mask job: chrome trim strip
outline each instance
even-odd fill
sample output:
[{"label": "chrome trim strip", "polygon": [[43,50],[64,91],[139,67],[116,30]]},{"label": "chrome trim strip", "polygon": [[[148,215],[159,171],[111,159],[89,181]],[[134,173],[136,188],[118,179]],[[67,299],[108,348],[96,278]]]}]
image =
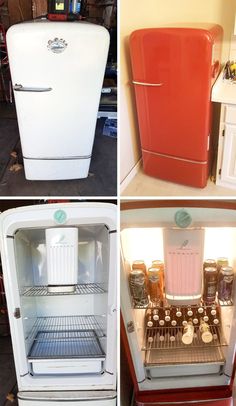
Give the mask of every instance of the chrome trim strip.
[{"label": "chrome trim strip", "polygon": [[163,83],[152,83],[142,82],[136,81],[132,81],[132,83],[136,85],[147,86],[155,87],[159,87],[163,85]]},{"label": "chrome trim strip", "polygon": [[112,399],[116,399],[117,395],[115,391],[103,391],[97,390],[99,391],[72,391],[64,392],[66,391],[44,392],[18,392],[18,399],[27,401],[54,402],[52,403],[59,402],[57,403],[68,401],[68,403],[71,402],[97,401]]},{"label": "chrome trim strip", "polygon": [[46,161],[49,160],[57,161],[64,160],[68,160],[85,159],[89,159],[93,156],[91,155],[87,155],[89,156],[79,156],[69,157],[53,158],[54,157],[46,158],[32,158],[23,156],[23,159],[28,160],[43,160],[41,161],[46,160]]},{"label": "chrome trim strip", "polygon": [[175,157],[170,155],[154,152],[143,149],[141,150],[144,151],[144,152],[159,156],[171,159],[182,161],[186,162],[191,163],[202,165],[207,165],[207,161],[203,161],[201,162],[193,160],[183,158]]},{"label": "chrome trim strip", "polygon": [[14,91],[29,92],[47,92],[52,91],[52,88],[48,87],[49,88],[43,88],[29,87],[25,87],[20,84],[15,84],[13,88]]}]

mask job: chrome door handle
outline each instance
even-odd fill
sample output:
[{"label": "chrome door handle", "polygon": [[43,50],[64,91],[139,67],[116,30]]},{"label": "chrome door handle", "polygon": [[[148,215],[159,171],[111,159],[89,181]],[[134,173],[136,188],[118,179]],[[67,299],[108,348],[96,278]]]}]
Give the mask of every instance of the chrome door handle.
[{"label": "chrome door handle", "polygon": [[47,92],[52,90],[52,88],[48,87],[49,88],[32,87],[25,87],[20,84],[15,84],[13,88],[15,91],[32,92]]},{"label": "chrome door handle", "polygon": [[146,86],[159,87],[163,85],[163,83],[150,83],[146,82],[132,81],[133,84],[137,85]]}]

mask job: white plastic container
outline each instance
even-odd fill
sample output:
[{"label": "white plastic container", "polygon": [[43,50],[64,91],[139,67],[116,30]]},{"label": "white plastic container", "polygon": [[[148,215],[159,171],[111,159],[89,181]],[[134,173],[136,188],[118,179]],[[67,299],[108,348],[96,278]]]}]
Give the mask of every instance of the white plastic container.
[{"label": "white plastic container", "polygon": [[197,304],[200,302],[202,290],[202,277],[203,257],[204,229],[190,229],[186,230],[178,229],[164,229],[164,245],[165,267],[165,281],[166,297],[169,303],[173,305],[186,305]]},{"label": "white plastic container", "polygon": [[48,291],[53,292],[65,292],[74,291],[78,276],[78,228],[52,228],[50,229],[46,229],[46,240],[47,262],[48,287]]}]

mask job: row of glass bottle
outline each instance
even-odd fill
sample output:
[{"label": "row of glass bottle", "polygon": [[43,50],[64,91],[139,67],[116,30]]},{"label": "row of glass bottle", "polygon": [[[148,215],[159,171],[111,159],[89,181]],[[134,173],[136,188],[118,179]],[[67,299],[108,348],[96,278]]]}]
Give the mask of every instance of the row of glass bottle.
[{"label": "row of glass bottle", "polygon": [[[214,305],[209,308],[200,307],[192,309],[191,307],[185,308],[163,308],[147,309],[145,316],[145,325],[148,332],[148,338],[147,340],[149,344],[153,342],[154,338],[153,334],[150,334],[152,330],[156,330],[155,335],[159,334],[157,338],[160,342],[165,340],[172,342],[176,341],[177,334],[181,334],[181,339],[182,343],[187,345],[192,344],[195,333],[196,335],[195,329],[198,329],[201,335],[201,340],[205,343],[209,343],[218,338],[217,335],[211,332],[211,326],[218,326],[220,323],[220,318],[219,311],[215,305]],[[167,327],[165,334],[167,339],[163,334],[164,327]]]}]

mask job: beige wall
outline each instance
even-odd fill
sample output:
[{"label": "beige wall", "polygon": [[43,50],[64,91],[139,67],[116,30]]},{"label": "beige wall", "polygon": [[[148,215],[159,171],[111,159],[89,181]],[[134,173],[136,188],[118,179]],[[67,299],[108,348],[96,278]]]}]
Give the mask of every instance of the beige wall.
[{"label": "beige wall", "polygon": [[236,7],[236,0],[142,0],[120,0],[120,63],[121,67],[120,92],[120,135],[121,139],[120,154],[121,165],[120,166],[120,178],[122,182],[138,161],[141,156],[136,113],[135,109],[133,89],[130,84],[131,76],[128,43],[128,37],[132,31],[139,28],[163,26],[170,24],[185,22],[211,22],[220,24],[224,29],[224,37],[222,57],[224,62],[228,59],[231,36],[233,32]]}]

